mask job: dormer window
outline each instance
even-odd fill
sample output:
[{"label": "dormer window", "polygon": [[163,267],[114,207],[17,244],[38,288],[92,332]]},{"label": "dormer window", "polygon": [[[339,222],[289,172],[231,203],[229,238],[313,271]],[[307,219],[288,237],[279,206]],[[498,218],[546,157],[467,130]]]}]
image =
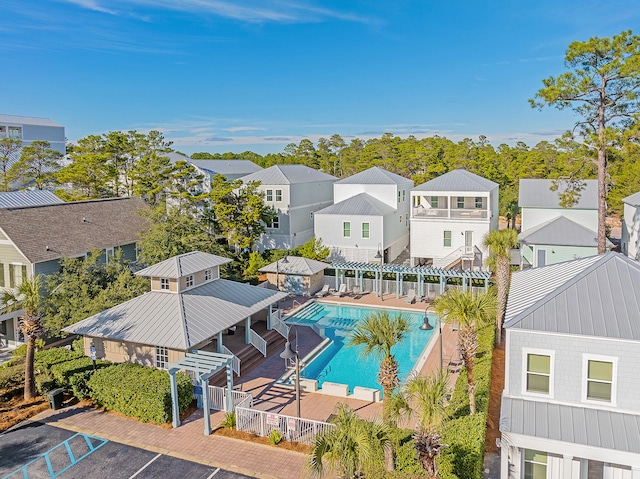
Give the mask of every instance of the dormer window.
[{"label": "dormer window", "polygon": [[160,289],[163,290],[169,290],[170,288],[169,283],[169,279],[167,278],[160,278]]},{"label": "dormer window", "polygon": [[193,275],[189,275],[185,277],[185,283],[187,288],[190,287],[192,287],[194,284],[194,277]]},{"label": "dormer window", "polygon": [[208,281],[212,279],[212,270],[210,269],[206,269],[204,273],[204,277],[205,281]]}]

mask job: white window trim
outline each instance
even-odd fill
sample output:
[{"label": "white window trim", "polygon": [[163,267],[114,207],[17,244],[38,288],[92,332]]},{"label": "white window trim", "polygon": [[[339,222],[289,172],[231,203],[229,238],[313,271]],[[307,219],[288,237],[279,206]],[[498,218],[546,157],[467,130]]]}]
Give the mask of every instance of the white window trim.
[{"label": "white window trim", "polygon": [[[170,282],[169,278],[161,278],[163,277],[159,278],[160,290],[163,291],[170,291]],[[165,288],[162,286],[166,285],[167,287]]]},{"label": "white window trim", "polygon": [[[156,368],[165,370],[169,364],[169,348],[162,346],[155,346],[154,353],[154,363]],[[163,359],[161,366],[160,355],[164,356]]]},{"label": "white window trim", "polygon": [[[617,373],[618,357],[591,354],[587,353],[582,353],[582,384],[581,403],[590,404],[607,405],[613,407],[617,406]],[[588,361],[590,360],[608,362],[612,363],[611,399],[611,401],[607,401],[591,400],[587,398],[587,383]]]},{"label": "white window trim", "polygon": [[[274,192],[274,201],[277,202],[281,202],[283,201],[283,197],[282,190],[280,189],[275,189]],[[280,199],[278,199],[278,196],[280,196]]]},{"label": "white window trim", "polygon": [[[370,222],[362,222],[361,225],[361,233],[362,239],[371,239],[371,226]],[[367,224],[368,236],[365,237],[364,234],[364,225]]]},{"label": "white window trim", "polygon": [[[521,392],[522,396],[554,398],[554,377],[555,355],[555,351],[535,348],[522,348],[522,369]],[[550,357],[549,391],[549,393],[547,394],[527,390],[527,355],[529,354],[541,355]]]},{"label": "white window trim", "polygon": [[204,275],[205,281],[207,281],[211,280],[213,275],[212,274],[212,269],[208,269],[204,271]]},{"label": "white window trim", "polygon": [[[352,235],[351,234],[352,230],[351,225],[351,221],[343,221],[342,228],[343,231],[342,232],[343,238],[351,238]],[[349,226],[349,236],[345,235],[345,225],[348,224]]]},{"label": "white window trim", "polygon": [[[188,288],[193,287],[195,284],[195,280],[194,275],[189,275],[185,276],[185,287]],[[191,282],[191,284],[188,283]]]}]

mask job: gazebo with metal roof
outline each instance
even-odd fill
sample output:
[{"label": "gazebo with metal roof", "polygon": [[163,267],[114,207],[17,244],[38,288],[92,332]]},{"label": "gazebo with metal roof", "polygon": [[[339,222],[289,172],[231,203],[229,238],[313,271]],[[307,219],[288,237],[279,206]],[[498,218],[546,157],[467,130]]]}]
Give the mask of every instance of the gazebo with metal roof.
[{"label": "gazebo with metal roof", "polygon": [[[182,370],[191,372],[196,376],[197,385],[201,390],[198,406],[203,407],[204,417],[204,435],[211,435],[210,413],[210,409],[208,389],[208,384],[209,378],[221,370],[226,367],[227,382],[227,390],[232,392],[233,386],[232,355],[195,350],[187,354],[178,361],[167,366],[167,370],[170,376],[170,382],[172,402],[172,424],[175,429],[180,426],[178,393],[177,389],[176,374]],[[226,398],[227,402],[226,409],[229,413],[233,412],[233,396],[230,392]]]},{"label": "gazebo with metal roof", "polygon": [[333,262],[329,267],[335,269],[335,286],[337,290],[340,283],[344,283],[346,271],[354,271],[356,285],[362,285],[364,272],[374,273],[375,277],[374,286],[374,292],[379,295],[380,274],[389,273],[395,275],[396,287],[396,297],[400,297],[404,275],[416,275],[418,279],[418,289],[416,293],[419,298],[425,296],[425,278],[438,278],[441,295],[445,291],[447,280],[454,278],[460,278],[463,289],[473,286],[472,281],[482,282],[485,291],[488,287],[488,282],[491,275],[490,271],[469,271],[418,266],[414,267],[390,264],[383,264],[381,269],[380,264],[355,262]]}]

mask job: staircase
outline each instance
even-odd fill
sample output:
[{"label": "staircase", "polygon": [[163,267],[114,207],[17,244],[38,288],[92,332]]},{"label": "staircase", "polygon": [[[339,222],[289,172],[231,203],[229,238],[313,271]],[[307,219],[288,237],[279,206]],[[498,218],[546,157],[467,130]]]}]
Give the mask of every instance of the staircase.
[{"label": "staircase", "polygon": [[406,266],[410,266],[411,259],[409,246],[407,246],[400,254],[397,258],[392,261],[391,264],[401,265]]}]

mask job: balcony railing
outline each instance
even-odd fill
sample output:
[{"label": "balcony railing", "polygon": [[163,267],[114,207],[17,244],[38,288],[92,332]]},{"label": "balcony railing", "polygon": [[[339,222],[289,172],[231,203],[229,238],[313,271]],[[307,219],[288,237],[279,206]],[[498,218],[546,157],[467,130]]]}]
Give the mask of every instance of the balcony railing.
[{"label": "balcony railing", "polygon": [[413,216],[416,217],[444,218],[448,218],[448,209],[425,208],[420,206],[413,208]]},{"label": "balcony railing", "polygon": [[484,209],[462,209],[454,208],[450,210],[446,209],[426,208],[418,206],[412,209],[413,217],[438,218],[465,219],[473,220],[482,219],[486,219],[490,216],[488,210]]},{"label": "balcony railing", "polygon": [[451,209],[451,218],[460,219],[484,219],[488,218],[488,211],[483,209]]}]

